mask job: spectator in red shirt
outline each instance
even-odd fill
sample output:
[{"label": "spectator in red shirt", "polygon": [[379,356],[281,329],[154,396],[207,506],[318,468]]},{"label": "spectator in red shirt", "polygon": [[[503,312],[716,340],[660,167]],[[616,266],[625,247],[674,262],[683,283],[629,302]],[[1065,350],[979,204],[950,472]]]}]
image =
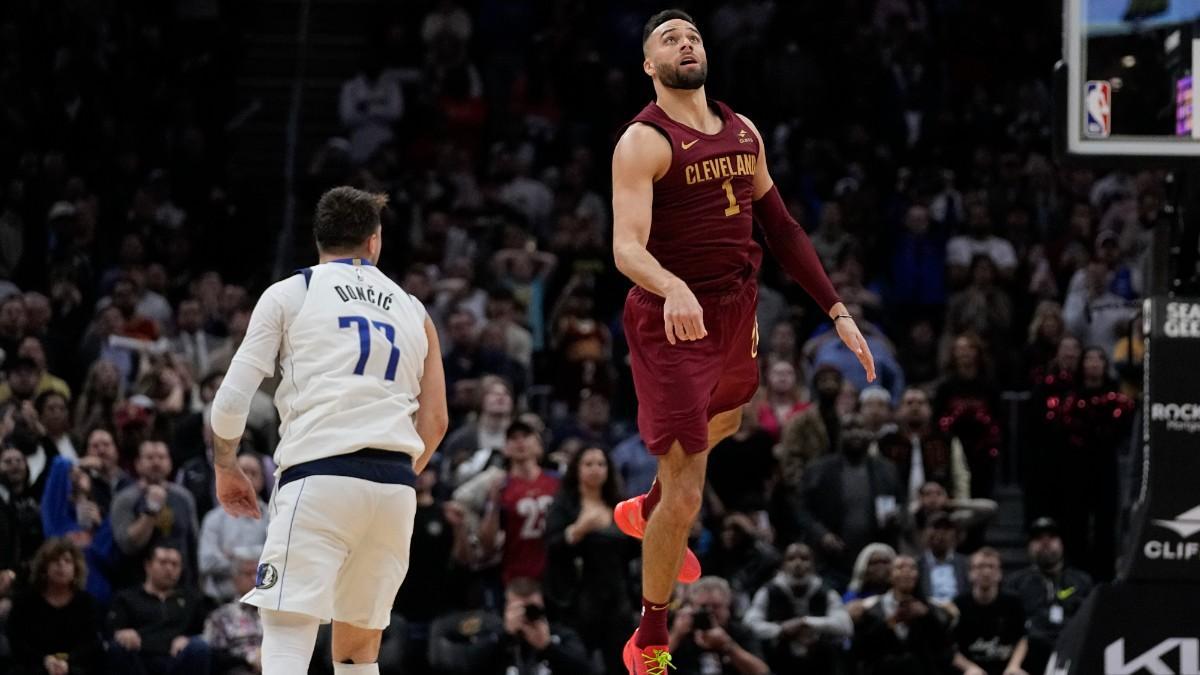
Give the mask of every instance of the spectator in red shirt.
[{"label": "spectator in red shirt", "polygon": [[543,470],[539,463],[543,454],[543,442],[536,430],[525,420],[517,419],[507,429],[504,453],[508,463],[507,473],[494,487],[485,508],[485,513],[479,535],[485,559],[501,544],[499,533],[503,529],[502,579],[505,584],[518,577],[541,578],[546,564],[546,550],[543,537],[545,530],[547,512],[559,488],[560,481],[558,475]]}]

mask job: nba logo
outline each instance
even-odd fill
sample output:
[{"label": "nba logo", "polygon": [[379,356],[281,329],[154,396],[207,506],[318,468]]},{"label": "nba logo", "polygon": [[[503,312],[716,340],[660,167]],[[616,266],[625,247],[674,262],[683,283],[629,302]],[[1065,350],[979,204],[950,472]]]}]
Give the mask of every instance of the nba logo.
[{"label": "nba logo", "polygon": [[1088,81],[1086,85],[1085,106],[1085,135],[1094,138],[1107,138],[1111,131],[1111,84],[1106,81]]}]

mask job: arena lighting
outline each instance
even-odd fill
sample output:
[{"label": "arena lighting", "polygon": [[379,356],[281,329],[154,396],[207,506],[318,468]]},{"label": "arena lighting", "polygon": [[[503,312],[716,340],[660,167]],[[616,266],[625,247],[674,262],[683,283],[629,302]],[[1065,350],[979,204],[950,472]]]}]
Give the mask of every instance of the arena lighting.
[{"label": "arena lighting", "polygon": [[1121,63],[1122,67],[1129,69],[1135,67],[1137,62],[1136,58],[1133,54],[1122,56]]}]

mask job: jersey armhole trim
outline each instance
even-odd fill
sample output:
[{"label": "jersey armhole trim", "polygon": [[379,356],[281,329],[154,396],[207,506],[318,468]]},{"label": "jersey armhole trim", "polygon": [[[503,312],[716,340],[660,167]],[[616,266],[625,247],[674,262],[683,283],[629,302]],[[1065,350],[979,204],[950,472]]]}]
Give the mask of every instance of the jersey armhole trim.
[{"label": "jersey armhole trim", "polygon": [[295,274],[299,274],[303,276],[305,284],[305,289],[309,288],[313,272],[311,267],[307,267],[296,270]]},{"label": "jersey armhole trim", "polygon": [[670,135],[662,125],[655,121],[651,120],[634,118],[636,119],[630,121],[622,131],[622,134],[635,124],[643,124],[656,131],[667,141],[671,156],[667,171],[662,176],[655,178],[653,182],[657,183],[666,178],[671,172],[675,165],[675,150]]}]

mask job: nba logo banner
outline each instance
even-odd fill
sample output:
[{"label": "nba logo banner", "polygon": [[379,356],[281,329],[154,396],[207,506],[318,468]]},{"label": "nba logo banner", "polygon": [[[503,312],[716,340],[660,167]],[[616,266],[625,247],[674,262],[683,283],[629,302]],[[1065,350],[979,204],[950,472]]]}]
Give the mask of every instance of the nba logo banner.
[{"label": "nba logo banner", "polygon": [[1085,108],[1085,135],[1094,138],[1108,138],[1111,132],[1111,86],[1109,81],[1086,81]]}]

